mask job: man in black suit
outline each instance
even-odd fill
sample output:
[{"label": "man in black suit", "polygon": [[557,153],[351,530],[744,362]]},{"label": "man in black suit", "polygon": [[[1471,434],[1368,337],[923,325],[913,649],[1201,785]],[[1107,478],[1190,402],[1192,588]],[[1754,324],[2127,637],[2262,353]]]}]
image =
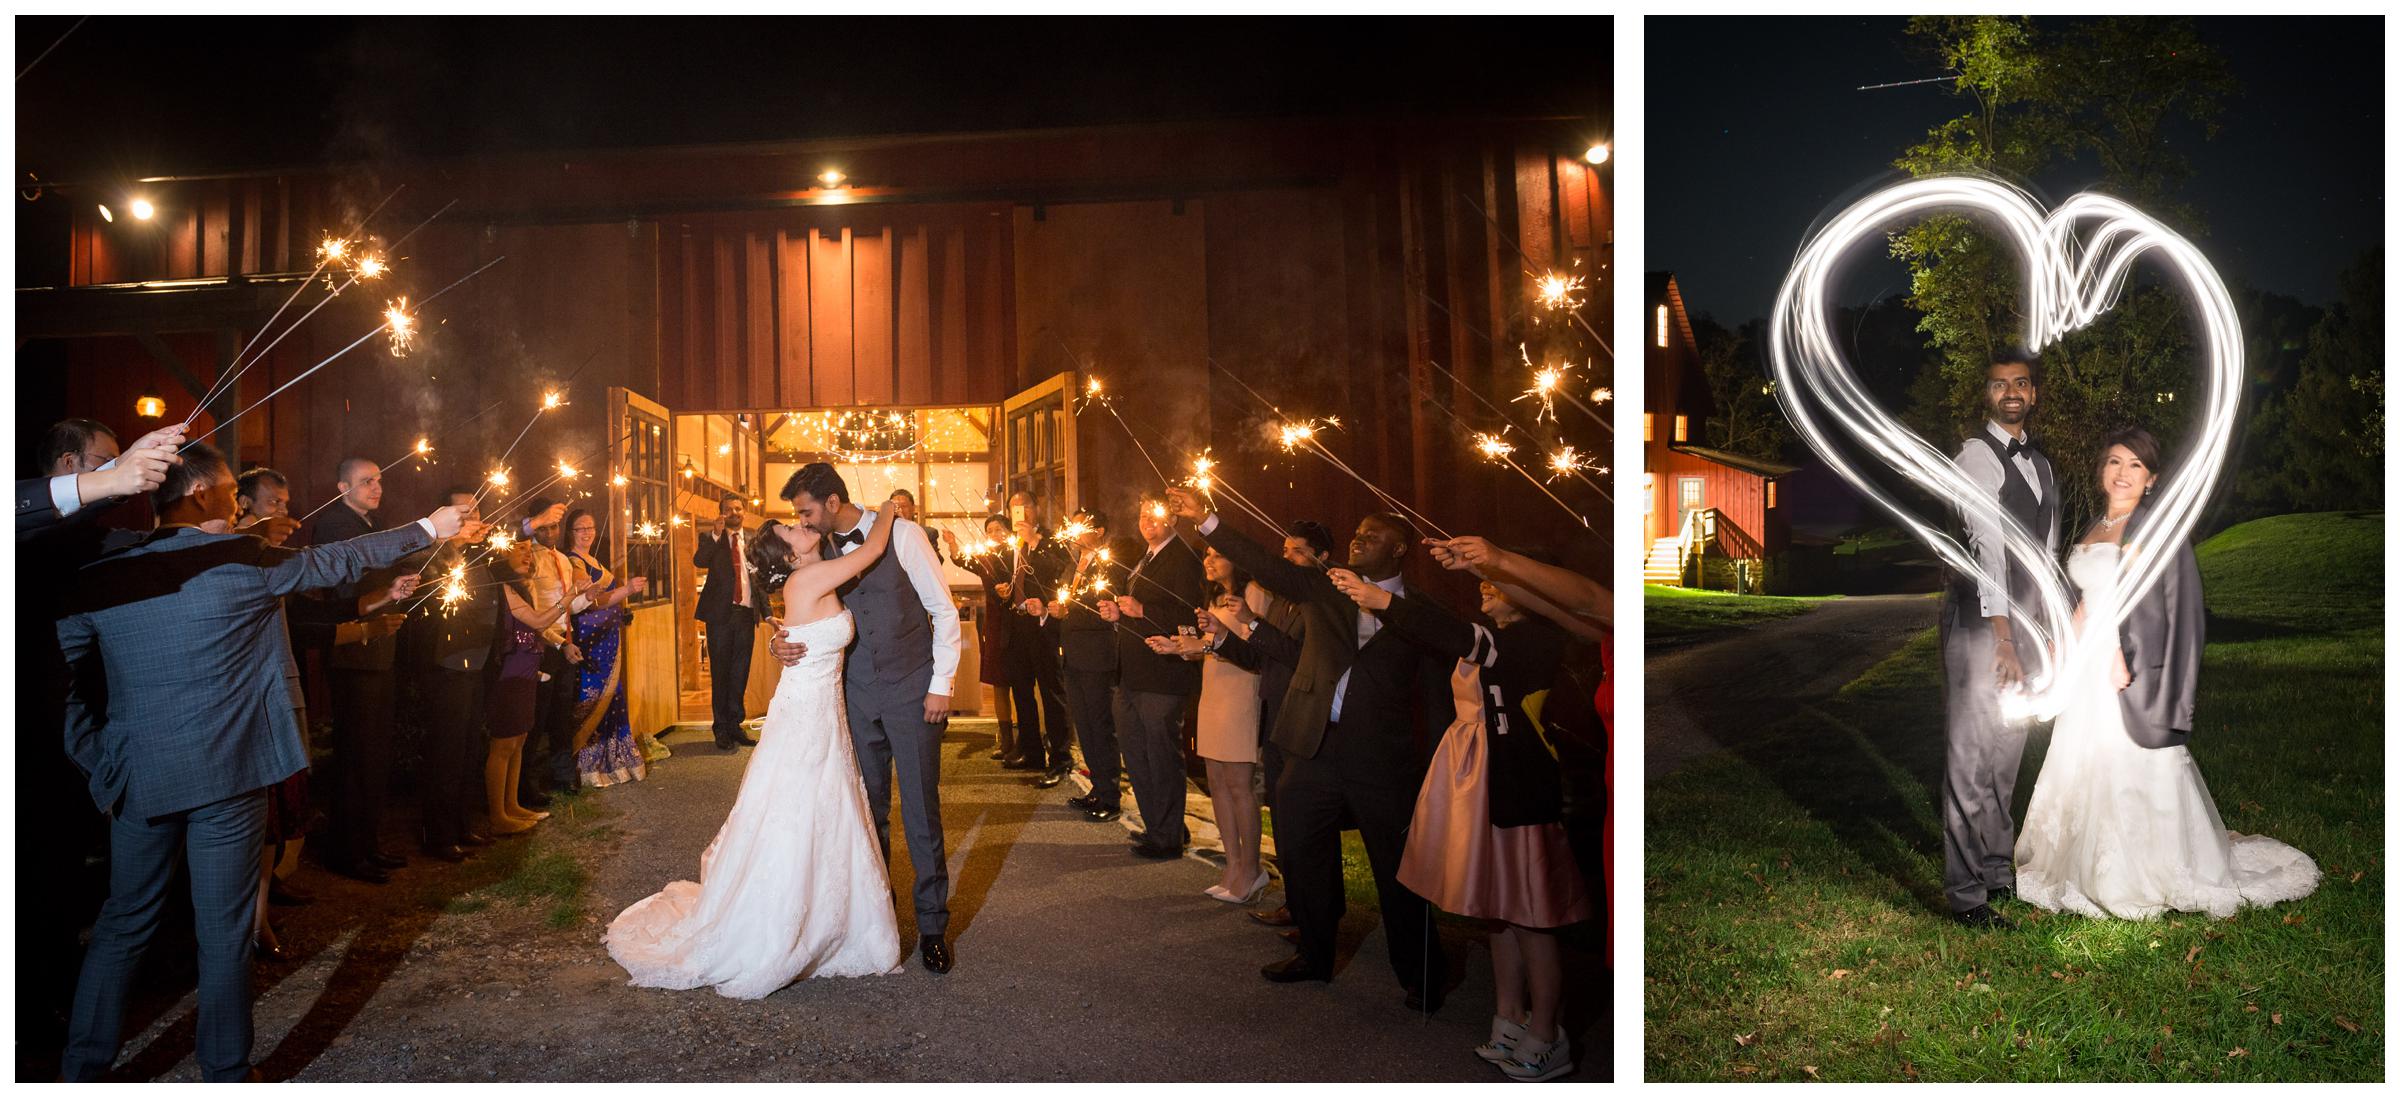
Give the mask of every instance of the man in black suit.
[{"label": "man in black suit", "polygon": [[[337,632],[326,659],[334,744],[333,848],[325,853],[328,867],[347,877],[378,884],[389,881],[389,870],[407,865],[405,857],[381,849],[380,833],[396,752],[394,736],[396,634],[406,618],[396,603],[413,596],[420,580],[407,561],[366,572],[360,579],[337,586],[313,609],[313,616],[355,625]],[[309,543],[322,547],[352,540],[383,529],[375,517],[383,496],[380,467],[371,460],[353,457],[342,461],[336,471],[340,500],[316,520]]]},{"label": "man in black suit", "polygon": [[1164,503],[1143,499],[1137,521],[1145,544],[1142,557],[1131,565],[1124,586],[1115,599],[1097,602],[1100,618],[1126,627],[1116,633],[1119,673],[1113,708],[1116,730],[1146,830],[1132,844],[1135,856],[1154,859],[1180,858],[1188,837],[1184,822],[1186,790],[1183,744],[1184,717],[1200,686],[1200,664],[1152,651],[1141,638],[1198,631],[1193,615],[1205,602],[1205,575],[1198,554],[1178,537]]},{"label": "man in black suit", "polygon": [[[1115,559],[1139,557],[1140,544],[1127,539],[1112,547],[1108,539],[1108,518],[1103,511],[1084,509],[1072,517],[1088,529],[1076,541],[1074,566],[1065,581],[1078,595],[1064,603],[1053,599],[1045,608],[1058,633],[1063,690],[1074,733],[1091,776],[1092,791],[1066,802],[1094,822],[1113,821],[1121,815],[1121,764],[1111,697],[1118,677],[1118,628],[1100,617],[1094,605],[1122,591],[1127,572]],[[1063,780],[1066,763],[1063,757],[1052,764]],[[1044,777],[1044,787],[1057,784]]]},{"label": "man in black suit", "polygon": [[[465,860],[468,848],[487,845],[491,839],[475,829],[474,818],[486,803],[484,780],[487,738],[484,720],[485,666],[495,638],[498,616],[469,603],[458,613],[440,612],[437,606],[413,617],[404,636],[407,660],[418,672],[428,710],[419,779],[424,854],[450,863]],[[426,568],[432,584],[447,585],[455,574],[467,591],[490,590],[495,581],[474,557],[473,546],[461,535],[440,542]],[[472,522],[480,516],[473,488],[454,486],[445,491],[444,501]]]},{"label": "man in black suit", "polygon": [[751,536],[745,528],[746,500],[730,495],[719,501],[719,516],[712,528],[699,531],[693,565],[709,573],[696,607],[695,617],[707,625],[712,697],[712,729],[716,745],[722,752],[757,744],[742,728],[747,713],[744,699],[758,624],[767,613],[767,597],[748,567],[746,554]]},{"label": "man in black suit", "polygon": [[[1344,810],[1355,819],[1374,873],[1391,962],[1413,1011],[1439,1009],[1443,960],[1429,905],[1395,878],[1423,775],[1422,726],[1437,709],[1450,661],[1395,634],[1337,590],[1322,570],[1294,564],[1220,522],[1195,492],[1176,487],[1168,492],[1176,517],[1195,523],[1202,538],[1271,592],[1300,606],[1304,625],[1297,665],[1278,710],[1274,739],[1286,755],[1277,795],[1276,831],[1291,912],[1301,933],[1299,954],[1261,971],[1270,982],[1325,981],[1332,976],[1336,933],[1344,909],[1339,838]],[[1360,521],[1351,540],[1348,566],[1364,578],[1397,594],[1407,593],[1400,568],[1417,535],[1404,518],[1373,513]]]},{"label": "man in black suit", "polygon": [[1017,544],[1010,547],[1009,612],[1005,620],[1015,738],[1003,768],[1044,772],[1037,784],[1046,789],[1063,781],[1069,761],[1069,737],[1072,733],[1060,672],[1058,632],[1045,610],[1074,569],[1067,547],[1034,522],[1029,511],[1013,525]]}]

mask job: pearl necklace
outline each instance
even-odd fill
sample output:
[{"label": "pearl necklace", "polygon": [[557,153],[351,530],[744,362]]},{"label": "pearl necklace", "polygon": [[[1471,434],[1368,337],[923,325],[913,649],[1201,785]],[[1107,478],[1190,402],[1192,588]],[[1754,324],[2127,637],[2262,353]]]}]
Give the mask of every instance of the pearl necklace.
[{"label": "pearl necklace", "polygon": [[2133,512],[2129,511],[2124,514],[2113,518],[2103,517],[2098,521],[2099,528],[2106,530],[2112,530],[2126,521]]}]

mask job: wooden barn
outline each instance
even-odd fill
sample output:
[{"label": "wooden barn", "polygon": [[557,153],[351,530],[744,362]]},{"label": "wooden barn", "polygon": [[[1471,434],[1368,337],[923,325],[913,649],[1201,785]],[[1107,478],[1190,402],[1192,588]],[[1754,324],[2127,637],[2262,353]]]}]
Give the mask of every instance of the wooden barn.
[{"label": "wooden barn", "polygon": [[[1197,452],[1280,522],[1310,516],[1344,532],[1375,500],[1324,462],[1271,445],[1272,412],[1231,374],[1294,416],[1340,416],[1328,443],[1359,471],[1452,530],[1564,544],[1570,521],[1509,471],[1472,460],[1459,427],[1524,390],[1530,287],[1540,272],[1577,267],[1591,281],[1585,315],[1606,336],[1612,275],[1608,167],[1587,164],[1588,124],[1572,118],[1234,121],[503,156],[43,186],[24,216],[17,301],[19,439],[66,415],[92,415],[130,437],[184,415],[264,329],[323,304],[197,416],[233,456],[292,476],[296,513],[326,501],[343,457],[387,461],[386,516],[422,514],[447,484],[474,484],[529,422],[509,465],[522,486],[567,462],[582,474],[547,488],[600,511],[606,559],[654,582],[629,634],[629,692],[637,727],[656,729],[706,713],[690,518],[737,494],[778,516],[782,482],[802,462],[840,462],[862,498],[913,487],[930,522],[975,537],[975,516],[1022,488],[1052,526],[1077,504],[1106,507],[1129,532],[1136,495],[1178,476]],[[331,298],[315,252],[373,213],[360,236],[389,252],[390,273]],[[338,358],[406,295],[422,329],[404,356],[378,335]],[[1661,491],[1700,454],[1661,435],[1650,467]],[[1712,488],[1700,498],[1768,539],[1775,529]],[[1411,578],[1472,607],[1460,577],[1421,566]],[[754,660],[752,708],[762,712],[776,665]],[[1115,410],[1077,399],[1097,377]],[[567,403],[537,414],[547,391]]]},{"label": "wooden barn", "polygon": [[1727,586],[1755,592],[1764,581],[1767,562],[1785,550],[1790,536],[1787,515],[1778,496],[1778,482],[1797,468],[1706,447],[1706,422],[1715,411],[1680,289],[1671,273],[1651,272],[1645,278],[1644,401],[1644,582],[1665,585]]}]

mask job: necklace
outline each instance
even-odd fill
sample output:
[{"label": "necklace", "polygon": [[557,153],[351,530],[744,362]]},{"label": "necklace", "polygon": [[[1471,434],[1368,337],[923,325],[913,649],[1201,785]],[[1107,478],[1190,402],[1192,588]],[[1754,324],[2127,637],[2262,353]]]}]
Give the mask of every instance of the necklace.
[{"label": "necklace", "polygon": [[2114,517],[2103,517],[2097,521],[2100,528],[2106,530],[2113,529],[2127,520],[2133,512],[2129,511],[2124,514]]}]

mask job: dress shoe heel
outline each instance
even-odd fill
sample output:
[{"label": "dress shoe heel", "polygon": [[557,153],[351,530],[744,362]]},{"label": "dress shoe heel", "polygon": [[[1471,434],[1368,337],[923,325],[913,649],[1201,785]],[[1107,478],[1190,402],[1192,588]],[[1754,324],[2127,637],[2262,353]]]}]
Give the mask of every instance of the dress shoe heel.
[{"label": "dress shoe heel", "polygon": [[1331,982],[1331,972],[1312,966],[1302,957],[1296,955],[1281,962],[1269,965],[1261,969],[1261,974],[1267,981],[1275,983],[1292,983],[1308,981]]},{"label": "dress shoe heel", "polygon": [[945,974],[952,970],[954,961],[950,948],[941,936],[922,936],[919,945],[919,954],[922,965],[928,970],[937,974]]}]

